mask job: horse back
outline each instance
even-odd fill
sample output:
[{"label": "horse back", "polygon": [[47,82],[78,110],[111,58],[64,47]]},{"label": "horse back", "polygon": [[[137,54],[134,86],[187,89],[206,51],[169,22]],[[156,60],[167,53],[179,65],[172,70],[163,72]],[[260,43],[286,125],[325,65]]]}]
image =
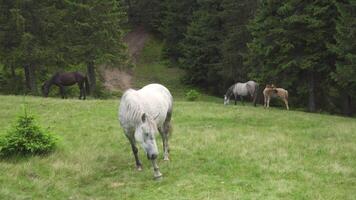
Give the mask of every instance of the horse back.
[{"label": "horse back", "polygon": [[[155,109],[157,109],[158,106],[162,108],[159,112],[171,112],[173,104],[173,98],[171,94],[167,88],[162,85],[158,84],[150,84],[137,91],[145,100],[145,104],[147,104],[147,107],[151,107]],[[153,112],[158,112],[158,110],[154,110]]]},{"label": "horse back", "polygon": [[280,97],[288,99],[288,91],[282,88],[276,88],[278,96],[280,96]]},{"label": "horse back", "polygon": [[134,128],[135,124],[139,123],[141,119],[141,115],[144,113],[148,114],[150,117],[155,118],[157,125],[162,125],[168,115],[171,114],[172,110],[173,99],[168,89],[161,85],[157,84],[150,84],[137,91],[130,89],[126,91],[121,99],[120,106],[119,116],[120,120],[122,126],[126,126],[128,128]]},{"label": "horse back", "polygon": [[242,96],[246,96],[248,95],[248,91],[247,84],[245,83],[236,83],[235,87],[234,88],[234,94],[236,94]]},{"label": "horse back", "polygon": [[54,77],[55,83],[60,84],[64,86],[68,86],[84,81],[84,78],[85,76],[78,72],[64,72],[62,73],[56,73]]}]

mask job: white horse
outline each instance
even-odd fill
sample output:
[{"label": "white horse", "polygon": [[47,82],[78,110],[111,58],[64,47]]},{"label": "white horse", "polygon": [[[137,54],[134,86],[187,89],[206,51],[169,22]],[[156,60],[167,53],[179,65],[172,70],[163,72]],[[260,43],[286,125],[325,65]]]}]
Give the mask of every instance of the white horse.
[{"label": "white horse", "polygon": [[243,104],[243,97],[245,96],[249,96],[253,99],[253,103],[255,107],[256,106],[257,96],[259,84],[254,81],[249,81],[245,83],[241,83],[239,82],[233,85],[229,88],[224,96],[224,105],[230,104],[229,103],[230,99],[232,95],[234,96],[235,104],[236,106],[237,97],[240,96],[241,101]]},{"label": "white horse", "polygon": [[140,143],[142,147],[145,151],[149,160],[151,160],[154,171],[154,177],[158,178],[162,176],[156,161],[158,154],[158,150],[155,139],[156,132],[159,132],[162,138],[164,154],[164,160],[169,160],[169,151],[168,138],[171,127],[170,123],[172,114],[173,102],[173,98],[168,89],[159,84],[150,84],[139,90],[128,89],[123,95],[121,99],[119,111],[119,120],[126,136],[130,142],[135,159],[137,169],[142,171],[142,165],[137,155],[138,151],[136,145],[136,141]]}]

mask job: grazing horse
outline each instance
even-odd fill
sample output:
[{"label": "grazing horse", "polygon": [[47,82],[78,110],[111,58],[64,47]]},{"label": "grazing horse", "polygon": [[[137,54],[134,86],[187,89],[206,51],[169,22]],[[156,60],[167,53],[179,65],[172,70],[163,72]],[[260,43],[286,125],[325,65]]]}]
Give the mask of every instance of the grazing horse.
[{"label": "grazing horse", "polygon": [[243,105],[243,97],[245,96],[249,96],[253,99],[253,103],[255,107],[256,106],[257,96],[259,84],[254,81],[249,81],[245,83],[241,83],[239,82],[233,85],[229,88],[224,96],[224,105],[230,104],[229,103],[229,101],[232,95],[234,95],[235,104],[236,106],[237,97],[240,96],[240,98]]},{"label": "grazing horse", "polygon": [[150,84],[139,90],[128,89],[122,96],[119,109],[119,121],[124,130],[124,132],[130,143],[135,158],[137,170],[142,171],[142,165],[138,157],[138,150],[136,146],[136,141],[140,143],[142,147],[145,151],[148,159],[151,160],[154,171],[154,177],[159,179],[162,175],[159,170],[156,160],[158,153],[155,137],[156,133],[159,132],[162,138],[164,155],[164,160],[169,160],[169,150],[168,139],[171,129],[171,125],[170,123],[172,114],[173,102],[173,98],[168,89],[159,84]]},{"label": "grazing horse", "polygon": [[267,108],[265,107],[269,108],[270,100],[272,98],[279,98],[283,100],[286,106],[287,110],[289,110],[288,101],[288,91],[282,88],[276,88],[273,84],[271,85],[267,84],[264,90],[263,89],[264,101],[264,107]]},{"label": "grazing horse", "polygon": [[84,75],[78,72],[59,72],[55,74],[50,78],[50,79],[43,84],[42,89],[43,96],[47,97],[49,93],[50,88],[53,84],[59,87],[62,98],[65,98],[64,89],[65,86],[69,86],[73,85],[77,83],[79,87],[80,91],[80,94],[79,99],[81,99],[85,100],[86,98],[86,93],[89,93],[89,85],[88,78]]}]

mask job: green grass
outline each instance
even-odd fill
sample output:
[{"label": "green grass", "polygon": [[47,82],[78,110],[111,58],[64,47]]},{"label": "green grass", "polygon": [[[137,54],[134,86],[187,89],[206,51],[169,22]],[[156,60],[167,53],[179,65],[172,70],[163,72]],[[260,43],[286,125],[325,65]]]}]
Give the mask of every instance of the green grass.
[{"label": "green grass", "polygon": [[[171,161],[167,162],[159,159],[159,165],[164,177],[161,181],[154,181],[151,167],[141,148],[139,153],[145,169],[140,173],[135,170],[134,161],[129,144],[118,123],[117,116],[118,100],[96,100],[82,101],[71,99],[62,99],[26,97],[29,110],[36,116],[39,123],[58,135],[60,139],[59,148],[48,156],[37,156],[25,158],[15,158],[0,161],[0,199],[344,199],[356,199],[356,119],[275,109],[265,110],[260,106],[256,108],[249,106],[226,106],[212,102],[194,102],[176,101],[173,116],[174,130],[171,140]],[[21,111],[22,97],[10,96],[0,96],[0,134],[4,135]],[[159,137],[158,143],[162,153],[161,142]]]}]

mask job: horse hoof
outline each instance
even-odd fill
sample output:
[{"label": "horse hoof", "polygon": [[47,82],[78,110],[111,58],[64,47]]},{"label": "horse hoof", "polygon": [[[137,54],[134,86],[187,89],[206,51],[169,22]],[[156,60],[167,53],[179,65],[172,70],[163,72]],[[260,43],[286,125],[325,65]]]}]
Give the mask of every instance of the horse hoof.
[{"label": "horse hoof", "polygon": [[136,169],[137,167],[137,171],[142,171],[142,166],[137,166]]},{"label": "horse hoof", "polygon": [[161,172],[157,170],[158,171],[154,171],[154,179],[158,179],[162,177],[162,176]]},{"label": "horse hoof", "polygon": [[169,161],[170,159],[168,157],[164,157],[164,161]]},{"label": "horse hoof", "polygon": [[155,175],[154,178],[154,180],[158,181],[162,180],[162,174],[158,174],[160,175]]}]

